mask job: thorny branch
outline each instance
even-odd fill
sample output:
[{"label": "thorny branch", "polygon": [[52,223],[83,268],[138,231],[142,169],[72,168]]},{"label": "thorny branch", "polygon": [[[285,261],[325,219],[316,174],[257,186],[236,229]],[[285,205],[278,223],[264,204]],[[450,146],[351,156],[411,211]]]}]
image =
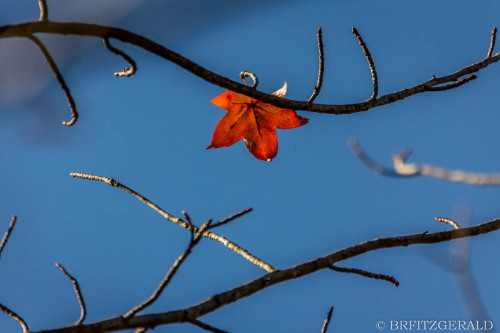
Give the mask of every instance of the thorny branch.
[{"label": "thorny branch", "polygon": [[375,239],[337,251],[322,257],[285,269],[272,272],[245,284],[213,296],[195,305],[179,310],[148,315],[136,316],[127,321],[121,316],[102,321],[70,328],[63,328],[45,331],[42,333],[88,333],[98,331],[112,331],[135,328],[150,328],[164,324],[186,322],[194,318],[198,318],[222,307],[279,283],[301,277],[323,269],[329,269],[334,263],[355,257],[365,253],[380,249],[398,247],[405,247],[415,244],[430,244],[443,242],[466,237],[470,237],[491,232],[500,229],[500,218],[471,227],[433,233],[426,232],[410,235]]},{"label": "thorny branch", "polygon": [[463,182],[471,185],[484,186],[492,186],[500,185],[500,174],[496,175],[492,175],[471,173],[455,170],[448,170],[424,164],[410,164],[404,163],[409,156],[409,151],[393,155],[393,163],[394,169],[388,168],[381,165],[374,161],[363,149],[357,140],[351,139],[347,143],[355,156],[369,168],[376,173],[381,175],[393,177],[402,177],[427,176],[454,182]]},{"label": "thorny branch", "polygon": [[[84,179],[99,181],[103,182],[111,186],[116,187],[130,194],[160,214],[166,219],[188,230],[199,233],[199,229],[192,224],[170,214],[146,198],[129,188],[115,180],[110,178],[94,175],[93,175],[74,172],[70,174],[73,177]],[[269,264],[254,256],[244,249],[225,238],[219,235],[209,231],[204,231],[202,235],[207,238],[214,240],[222,244],[231,250],[241,255],[247,260],[258,267],[263,269],[269,272],[273,272],[275,269]]]},{"label": "thorny branch", "polygon": [[61,264],[57,263],[55,265],[59,268],[66,277],[72,282],[78,302],[80,307],[81,313],[79,318],[75,323],[74,325],[79,325],[85,320],[86,314],[86,308],[81,291],[78,281],[71,275],[67,272],[67,271]]},{"label": "thorny branch", "polygon": [[29,35],[26,37],[37,45],[45,58],[51,69],[54,75],[65,95],[67,99],[70,110],[72,114],[72,118],[69,122],[63,121],[63,125],[70,126],[74,125],[78,119],[78,115],[75,103],[73,98],[68,87],[65,82],[56,64],[49,52],[45,46],[38,38],[33,35]]},{"label": "thorny branch", "polygon": [[149,39],[126,30],[101,25],[80,23],[65,23],[51,22],[45,21],[21,23],[12,25],[0,26],[0,38],[24,37],[29,38],[32,34],[43,33],[67,35],[92,36],[102,38],[114,38],[123,42],[132,44],[174,63],[208,82],[272,105],[288,109],[330,114],[350,114],[364,111],[401,100],[413,95],[429,91],[434,87],[447,83],[457,81],[464,76],[472,74],[500,60],[500,53],[485,58],[471,65],[465,67],[451,74],[441,77],[434,77],[427,81],[415,86],[375,98],[378,87],[375,85],[376,79],[373,65],[367,55],[374,82],[374,93],[370,99],[359,103],[335,105],[310,103],[309,101],[299,101],[273,96],[224,77],[209,70]]}]

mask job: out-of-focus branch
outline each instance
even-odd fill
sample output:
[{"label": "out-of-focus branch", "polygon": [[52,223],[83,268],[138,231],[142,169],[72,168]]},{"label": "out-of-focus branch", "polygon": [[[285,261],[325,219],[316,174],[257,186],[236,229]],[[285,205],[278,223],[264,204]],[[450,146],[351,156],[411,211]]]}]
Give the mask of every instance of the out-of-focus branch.
[{"label": "out-of-focus branch", "polygon": [[340,267],[332,265],[330,269],[334,271],[348,273],[352,273],[360,275],[365,277],[387,281],[391,283],[397,287],[399,286],[399,283],[394,277],[383,274],[381,274],[373,273],[358,269],[354,268],[348,268]]},{"label": "out-of-focus branch", "polygon": [[5,232],[0,244],[0,256],[11,234],[16,222],[17,218],[16,216],[13,216],[6,232]]},{"label": "out-of-focus branch", "polygon": [[186,321],[198,327],[210,332],[219,333],[227,333],[229,332],[224,331],[207,324],[195,319],[194,319]]},{"label": "out-of-focus branch", "polygon": [[46,0],[38,0],[40,10],[40,14],[39,21],[44,21],[48,20],[48,8],[46,2]]},{"label": "out-of-focus branch", "polygon": [[332,316],[334,307],[332,306],[329,311],[327,315],[327,317],[324,322],[321,331],[321,333],[326,333]]},{"label": "out-of-focus branch", "polygon": [[61,264],[57,263],[55,264],[62,272],[72,283],[75,291],[76,297],[80,307],[81,313],[79,318],[75,323],[74,325],[81,325],[84,320],[86,316],[86,308],[80,288],[78,282],[73,276],[69,274],[65,268],[61,265]]},{"label": "out-of-focus branch", "polygon": [[29,333],[29,329],[28,326],[24,320],[17,314],[13,311],[9,309],[9,308],[2,304],[0,304],[0,310],[2,311],[18,322],[22,328],[23,332],[24,333]]},{"label": "out-of-focus branch", "polygon": [[245,284],[213,296],[195,305],[179,310],[148,315],[135,316],[126,321],[121,316],[102,321],[70,328],[63,328],[43,331],[43,333],[89,333],[97,331],[104,332],[143,327],[150,328],[165,324],[187,322],[214,311],[224,306],[258,292],[276,284],[282,283],[289,280],[296,279],[323,269],[329,269],[334,263],[361,255],[365,253],[381,249],[397,247],[405,247],[415,244],[433,244],[488,233],[500,229],[500,218],[492,221],[471,227],[433,233],[426,232],[410,235],[375,239],[337,251],[322,257],[285,269],[272,272]]},{"label": "out-of-focus branch", "polygon": [[424,164],[410,164],[404,163],[410,154],[409,151],[393,155],[393,165],[394,169],[388,168],[381,165],[374,161],[363,149],[357,140],[351,138],[347,143],[355,156],[369,168],[376,173],[381,175],[393,177],[402,177],[425,176],[431,177],[454,182],[461,182],[478,186],[495,186],[500,185],[500,174],[496,175],[470,173],[457,170],[448,170]]},{"label": "out-of-focus branch", "polygon": [[373,92],[371,96],[367,101],[368,102],[375,101],[378,95],[378,78],[373,59],[369,50],[361,36],[358,31],[355,27],[352,27],[352,31],[354,35],[357,39],[361,47],[366,59],[368,63],[372,78],[373,88]]},{"label": "out-of-focus branch", "polygon": [[477,72],[493,63],[500,61],[500,53],[485,58],[471,65],[465,67],[451,74],[441,77],[435,77],[418,85],[411,87],[376,98],[372,98],[360,103],[336,105],[310,103],[309,101],[298,101],[274,96],[239,83],[208,70],[202,67],[179,54],[172,51],[157,43],[144,37],[122,29],[92,24],[78,23],[62,23],[45,21],[16,24],[12,25],[0,26],[0,38],[25,37],[38,33],[44,33],[64,35],[92,36],[102,38],[114,38],[123,42],[132,44],[174,63],[208,82],[238,93],[243,94],[275,106],[289,109],[331,114],[349,114],[364,111],[401,100],[413,95],[428,91],[433,87],[459,80],[463,77]]},{"label": "out-of-focus branch", "polygon": [[125,67],[122,72],[115,72],[114,74],[115,76],[124,77],[128,77],[136,73],[137,67],[136,63],[133,58],[128,55],[124,52],[114,47],[110,44],[109,39],[108,37],[104,37],[103,40],[105,47],[113,53],[121,56],[124,60],[128,62],[130,66],[130,68]]},{"label": "out-of-focus branch", "polygon": [[78,114],[76,109],[76,105],[68,87],[65,82],[55,62],[49,52],[45,46],[38,38],[33,35],[29,35],[26,37],[36,44],[45,58],[51,69],[56,79],[64,93],[67,99],[70,110],[72,114],[72,118],[69,122],[63,121],[63,125],[70,126],[74,125],[78,118]]},{"label": "out-of-focus branch", "polygon": [[435,219],[436,221],[446,223],[450,225],[456,229],[459,229],[460,227],[457,222],[454,221],[450,219],[441,217],[435,217]]},{"label": "out-of-focus branch", "polygon": [[313,91],[313,92],[308,101],[309,103],[313,103],[314,101],[321,91],[324,73],[324,50],[322,36],[322,30],[320,26],[317,33],[318,47],[319,61],[318,72],[317,83]]},{"label": "out-of-focus branch", "polygon": [[[143,310],[147,307],[155,302],[172,279],[182,264],[189,255],[194,247],[198,244],[201,239],[203,234],[210,225],[212,221],[208,219],[198,230],[196,236],[192,237],[186,250],[178,258],[171,267],[166,275],[152,295],[146,300],[140,304],[133,308],[125,314],[123,316],[124,319],[129,319],[133,317],[138,312]],[[193,235],[194,233],[192,230],[191,232]]]},{"label": "out-of-focus branch", "polygon": [[[130,194],[160,214],[166,219],[188,230],[199,233],[199,228],[181,219],[170,214],[146,198],[129,188],[115,180],[110,178],[94,175],[73,172],[70,175],[77,178],[92,180],[103,182],[111,186],[116,187]],[[209,231],[205,231],[201,234],[207,238],[214,240],[222,244],[231,250],[239,254],[244,258],[256,266],[272,273],[275,269],[269,264],[254,256],[244,249],[225,238],[219,235]]]},{"label": "out-of-focus branch", "polygon": [[239,76],[245,83],[246,86],[247,84],[246,77],[250,77],[251,78],[253,82],[251,86],[251,88],[256,89],[259,83],[258,78],[254,73],[247,71],[241,71],[239,75]]}]

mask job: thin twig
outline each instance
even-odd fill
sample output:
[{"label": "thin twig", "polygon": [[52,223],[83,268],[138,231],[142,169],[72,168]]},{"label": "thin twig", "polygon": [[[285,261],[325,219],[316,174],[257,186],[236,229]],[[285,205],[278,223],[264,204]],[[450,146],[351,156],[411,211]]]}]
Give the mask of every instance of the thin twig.
[{"label": "thin twig", "polygon": [[244,210],[243,210],[225,218],[214,224],[209,227],[208,229],[212,229],[217,228],[228,223],[253,211],[253,209],[252,208],[248,208]]},{"label": "thin twig", "polygon": [[9,308],[2,304],[0,304],[0,310],[2,311],[15,320],[19,323],[22,328],[23,332],[24,333],[29,333],[29,329],[25,321],[17,314],[13,311],[9,309]]},{"label": "thin twig", "polygon": [[490,44],[488,52],[486,58],[491,58],[493,54],[494,49],[496,41],[497,26],[492,29],[491,35]]},{"label": "thin twig", "polygon": [[397,247],[405,247],[416,244],[431,244],[449,241],[455,239],[475,236],[491,232],[500,229],[500,218],[492,221],[471,227],[433,233],[419,233],[411,235],[374,239],[340,250],[319,258],[299,264],[289,268],[275,271],[242,285],[212,296],[197,304],[189,307],[173,311],[146,315],[135,316],[128,321],[124,321],[122,316],[120,316],[86,325],[44,331],[43,333],[86,333],[145,327],[151,327],[173,323],[185,322],[187,318],[198,318],[222,307],[261,291],[269,287],[289,280],[296,279],[320,270],[330,268],[334,263],[345,260],[376,250]]},{"label": "thin twig", "polygon": [[39,21],[47,21],[48,19],[48,8],[46,2],[46,0],[38,0],[40,10],[40,14]]},{"label": "thin twig", "polygon": [[408,164],[404,161],[409,157],[409,153],[397,154],[393,155],[393,163],[394,169],[388,168],[381,165],[374,161],[371,157],[366,154],[359,143],[354,139],[350,139],[348,144],[354,155],[360,159],[367,167],[378,174],[393,177],[402,177],[425,176],[436,178],[448,181],[466,183],[470,185],[481,186],[496,186],[500,185],[500,174],[481,174],[464,172],[459,170],[448,170],[424,164]]},{"label": "thin twig", "polygon": [[429,91],[443,91],[456,88],[471,81],[476,79],[477,77],[477,75],[470,75],[456,82],[441,86],[437,86],[431,87],[428,88]]},{"label": "thin twig", "polygon": [[57,263],[54,264],[62,271],[62,272],[72,283],[75,291],[76,297],[80,307],[81,313],[79,318],[75,323],[74,325],[81,325],[83,322],[86,316],[86,308],[78,281],[71,275],[67,272],[67,271],[61,264]]},{"label": "thin twig", "polygon": [[29,35],[26,37],[37,45],[48,63],[54,75],[65,95],[67,99],[70,110],[72,114],[72,118],[69,122],[63,121],[63,125],[70,126],[74,125],[78,118],[78,114],[76,109],[76,105],[68,87],[65,82],[55,62],[49,52],[45,46],[38,38],[33,35]]},{"label": "thin twig", "polygon": [[354,268],[348,268],[340,267],[332,265],[330,268],[331,269],[338,272],[351,273],[357,274],[365,277],[383,280],[387,281],[391,283],[397,287],[399,286],[399,283],[394,277],[383,274],[381,274],[373,273],[358,269]]},{"label": "thin twig", "polygon": [[460,227],[457,222],[454,221],[450,219],[441,217],[435,217],[435,220],[441,222],[446,223],[454,227],[455,229],[459,229]]},{"label": "thin twig", "polygon": [[253,81],[251,88],[256,89],[258,84],[258,79],[256,75],[254,73],[246,71],[241,71],[239,76],[245,83],[246,85],[246,77],[250,77]]},{"label": "thin twig", "polygon": [[326,333],[331,320],[332,315],[333,313],[334,307],[332,306],[329,311],[327,317],[324,322],[321,331],[321,333]]},{"label": "thin twig", "polygon": [[[111,186],[116,187],[130,194],[161,215],[166,219],[188,230],[198,233],[199,229],[195,226],[191,225],[181,219],[170,214],[146,198],[129,188],[113,179],[96,175],[73,172],[70,176],[83,179],[92,180],[103,182]],[[239,254],[244,258],[256,266],[269,272],[273,272],[275,270],[272,266],[251,254],[247,251],[236,244],[217,234],[209,231],[204,231],[202,236],[216,241],[222,244],[231,250]]]},{"label": "thin twig", "polygon": [[207,324],[200,321],[196,319],[189,319],[186,321],[207,331],[217,333],[227,333],[227,331],[224,331]]},{"label": "thin twig", "polygon": [[317,83],[315,87],[314,88],[313,92],[308,101],[309,103],[313,103],[314,101],[321,91],[324,73],[324,50],[322,36],[322,31],[321,27],[318,28],[317,37],[318,43],[319,63],[318,72]]},{"label": "thin twig", "polygon": [[0,256],[11,234],[16,222],[17,218],[15,215],[12,218],[7,230],[6,230],[0,244]]},{"label": "thin twig", "polygon": [[122,72],[115,72],[114,74],[115,76],[124,77],[128,77],[136,73],[137,67],[136,63],[133,58],[132,58],[124,52],[114,47],[110,44],[109,39],[108,37],[104,37],[103,40],[105,47],[110,51],[116,54],[121,56],[124,60],[128,62],[130,66],[130,68],[125,67]]},{"label": "thin twig", "polygon": [[405,99],[411,96],[429,91],[429,87],[441,85],[450,82],[455,82],[464,76],[472,74],[500,60],[500,53],[467,66],[451,74],[441,77],[433,77],[432,79],[412,87],[407,88],[373,99],[369,99],[360,103],[336,105],[330,104],[317,104],[306,101],[299,101],[283,98],[262,92],[212,72],[203,67],[151,40],[126,30],[100,25],[81,23],[61,23],[45,21],[41,22],[31,22],[4,26],[0,26],[0,38],[25,37],[37,33],[49,33],[53,34],[104,37],[113,38],[137,46],[179,66],[208,82],[272,105],[283,108],[330,114],[350,114],[364,111]]},{"label": "thin twig", "polygon": [[137,313],[141,311],[156,301],[166,287],[174,276],[179,268],[185,260],[189,255],[194,247],[198,244],[202,237],[203,232],[207,229],[211,222],[211,220],[207,220],[199,229],[199,231],[194,238],[190,241],[188,246],[186,250],[178,258],[171,267],[152,295],[146,300],[142,303],[133,308],[123,315],[123,319],[129,319]]},{"label": "thin twig", "polygon": [[355,27],[352,27],[352,32],[357,39],[362,49],[369,66],[372,78],[373,88],[373,92],[371,96],[367,101],[370,102],[376,100],[376,99],[378,95],[378,78],[373,59],[368,48],[365,43],[358,31]]}]

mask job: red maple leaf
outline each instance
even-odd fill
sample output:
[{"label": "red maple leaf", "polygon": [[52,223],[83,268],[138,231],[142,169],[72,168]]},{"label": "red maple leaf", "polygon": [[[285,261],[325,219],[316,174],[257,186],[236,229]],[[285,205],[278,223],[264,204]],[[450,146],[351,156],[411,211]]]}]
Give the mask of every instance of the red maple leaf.
[{"label": "red maple leaf", "polygon": [[[243,139],[249,152],[253,154],[256,158],[270,162],[277,154],[278,146],[276,128],[283,129],[289,129],[298,127],[308,123],[308,119],[300,117],[293,110],[276,107],[244,95],[233,92],[228,90],[215,98],[211,100],[212,103],[228,111],[220,120],[216,126],[210,146],[206,149],[226,147],[230,146]],[[271,94],[281,97],[285,97],[287,86],[285,81],[284,87]]]}]

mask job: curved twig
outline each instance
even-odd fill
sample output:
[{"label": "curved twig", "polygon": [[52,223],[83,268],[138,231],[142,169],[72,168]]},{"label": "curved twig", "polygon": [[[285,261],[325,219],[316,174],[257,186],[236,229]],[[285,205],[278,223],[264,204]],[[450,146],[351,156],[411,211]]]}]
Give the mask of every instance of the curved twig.
[{"label": "curved twig", "polygon": [[129,321],[124,321],[121,316],[90,324],[74,327],[57,329],[44,331],[43,333],[87,333],[99,331],[108,331],[141,327],[148,328],[164,324],[185,322],[189,319],[197,318],[238,300],[242,299],[276,284],[301,277],[323,269],[327,269],[336,262],[352,258],[374,250],[397,247],[405,247],[415,244],[430,244],[448,241],[455,239],[480,235],[500,229],[500,218],[492,221],[471,227],[433,233],[421,233],[410,235],[375,239],[334,252],[325,256],[292,267],[267,274],[243,285],[213,296],[195,305],[180,310],[132,317]]},{"label": "curved twig", "polygon": [[0,244],[0,256],[11,234],[16,222],[17,218],[16,216],[13,216],[7,230],[6,230]]},{"label": "curved twig", "polygon": [[452,226],[456,229],[459,229],[460,227],[457,222],[454,221],[450,219],[441,217],[435,217],[435,219],[436,221],[446,223]]},{"label": "curved twig", "polygon": [[477,78],[477,76],[475,75],[470,75],[456,82],[449,84],[441,86],[437,86],[431,87],[428,88],[429,91],[443,91],[452,89],[456,88],[473,80]]},{"label": "curved twig", "polygon": [[29,329],[28,326],[24,320],[17,314],[13,311],[9,309],[9,308],[2,304],[0,304],[0,310],[2,311],[15,320],[19,323],[23,330],[23,333],[29,333]]},{"label": "curved twig", "polygon": [[324,322],[321,331],[321,333],[326,333],[333,313],[334,307],[332,306],[329,311],[327,315],[327,317]]},{"label": "curved twig", "polygon": [[80,307],[81,313],[79,318],[75,323],[74,325],[81,325],[83,322],[86,316],[86,308],[78,281],[71,275],[67,272],[67,271],[61,264],[57,263],[54,263],[71,282],[72,282],[76,296],[78,302]]},{"label": "curved twig", "polygon": [[171,267],[152,295],[146,300],[140,304],[130,310],[125,314],[123,316],[124,319],[128,319],[132,318],[135,314],[143,310],[147,307],[155,302],[169,283],[176,273],[177,271],[184,261],[189,255],[194,247],[198,244],[201,239],[203,234],[211,224],[211,220],[207,220],[198,230],[196,236],[192,237],[187,248],[178,258]]},{"label": "curved twig", "polygon": [[39,48],[45,58],[61,88],[65,94],[66,98],[67,98],[68,104],[72,114],[72,118],[69,122],[63,121],[63,125],[70,126],[74,125],[78,119],[78,115],[75,103],[70,91],[63,78],[55,62],[45,46],[38,38],[32,35],[25,36],[36,44]]},{"label": "curved twig", "polygon": [[490,44],[488,52],[486,58],[491,58],[493,53],[496,41],[497,26],[492,29],[491,35]]},{"label": "curved twig", "polygon": [[254,73],[246,71],[241,71],[239,76],[247,85],[246,78],[246,77],[250,77],[253,81],[251,88],[256,89],[258,84],[258,79],[256,75]]},{"label": "curved twig", "polygon": [[408,164],[404,161],[409,157],[409,153],[402,153],[393,155],[393,163],[394,169],[385,167],[379,164],[366,154],[360,145],[355,139],[351,139],[348,143],[354,155],[360,159],[367,167],[378,174],[393,177],[403,177],[426,176],[454,182],[460,182],[478,186],[496,186],[500,185],[500,174],[493,175],[485,174],[469,173],[457,170],[448,170],[424,164]]},{"label": "curved twig", "polygon": [[35,33],[48,33],[55,34],[89,36],[114,38],[121,41],[135,45],[156,55],[174,63],[208,82],[272,105],[283,108],[330,114],[349,114],[360,112],[408,98],[413,95],[427,92],[429,88],[451,82],[455,82],[464,76],[472,74],[500,60],[500,53],[486,58],[446,76],[434,78],[418,85],[395,92],[370,100],[359,103],[338,105],[317,104],[306,101],[297,101],[283,98],[262,92],[229,79],[208,70],[180,55],[144,37],[122,29],[92,24],[78,23],[59,23],[47,21],[0,26],[0,38],[25,37]]},{"label": "curved twig", "polygon": [[124,52],[114,47],[110,44],[109,39],[108,37],[104,37],[103,42],[106,48],[113,53],[114,53],[120,56],[126,61],[130,64],[130,68],[125,67],[122,72],[115,72],[114,74],[115,76],[124,77],[128,77],[132,75],[137,71],[137,67],[136,63],[133,58],[128,55]]},{"label": "curved twig", "polygon": [[378,95],[378,78],[373,59],[368,48],[365,43],[358,31],[355,27],[352,27],[352,32],[357,39],[362,49],[369,66],[372,78],[373,88],[373,92],[371,96],[367,101],[370,102],[376,99]]},{"label": "curved twig", "polygon": [[48,8],[46,2],[46,0],[38,0],[40,10],[40,14],[39,21],[44,21],[48,20]]},{"label": "curved twig", "polygon": [[318,71],[317,85],[315,86],[312,94],[308,100],[309,103],[313,103],[313,102],[319,94],[321,90],[322,86],[324,71],[324,49],[322,37],[322,30],[320,26],[317,33],[318,47],[319,62]]},{"label": "curved twig", "polygon": [[391,283],[397,287],[399,286],[399,283],[394,277],[383,274],[381,274],[373,273],[358,269],[354,268],[348,268],[340,267],[332,265],[330,269],[338,272],[351,273],[357,274],[365,277],[383,280],[387,281]]},{"label": "curved twig", "polygon": [[[186,222],[181,219],[170,214],[146,198],[129,188],[113,179],[105,177],[94,175],[73,172],[70,175],[77,178],[92,180],[103,182],[111,186],[116,187],[130,194],[160,214],[166,219],[188,230],[198,233],[199,229],[190,223]],[[222,244],[231,250],[239,254],[244,258],[256,266],[269,272],[273,272],[275,269],[269,264],[254,256],[244,249],[225,238],[219,235],[209,231],[204,231],[202,235],[207,238],[214,240]]]}]

